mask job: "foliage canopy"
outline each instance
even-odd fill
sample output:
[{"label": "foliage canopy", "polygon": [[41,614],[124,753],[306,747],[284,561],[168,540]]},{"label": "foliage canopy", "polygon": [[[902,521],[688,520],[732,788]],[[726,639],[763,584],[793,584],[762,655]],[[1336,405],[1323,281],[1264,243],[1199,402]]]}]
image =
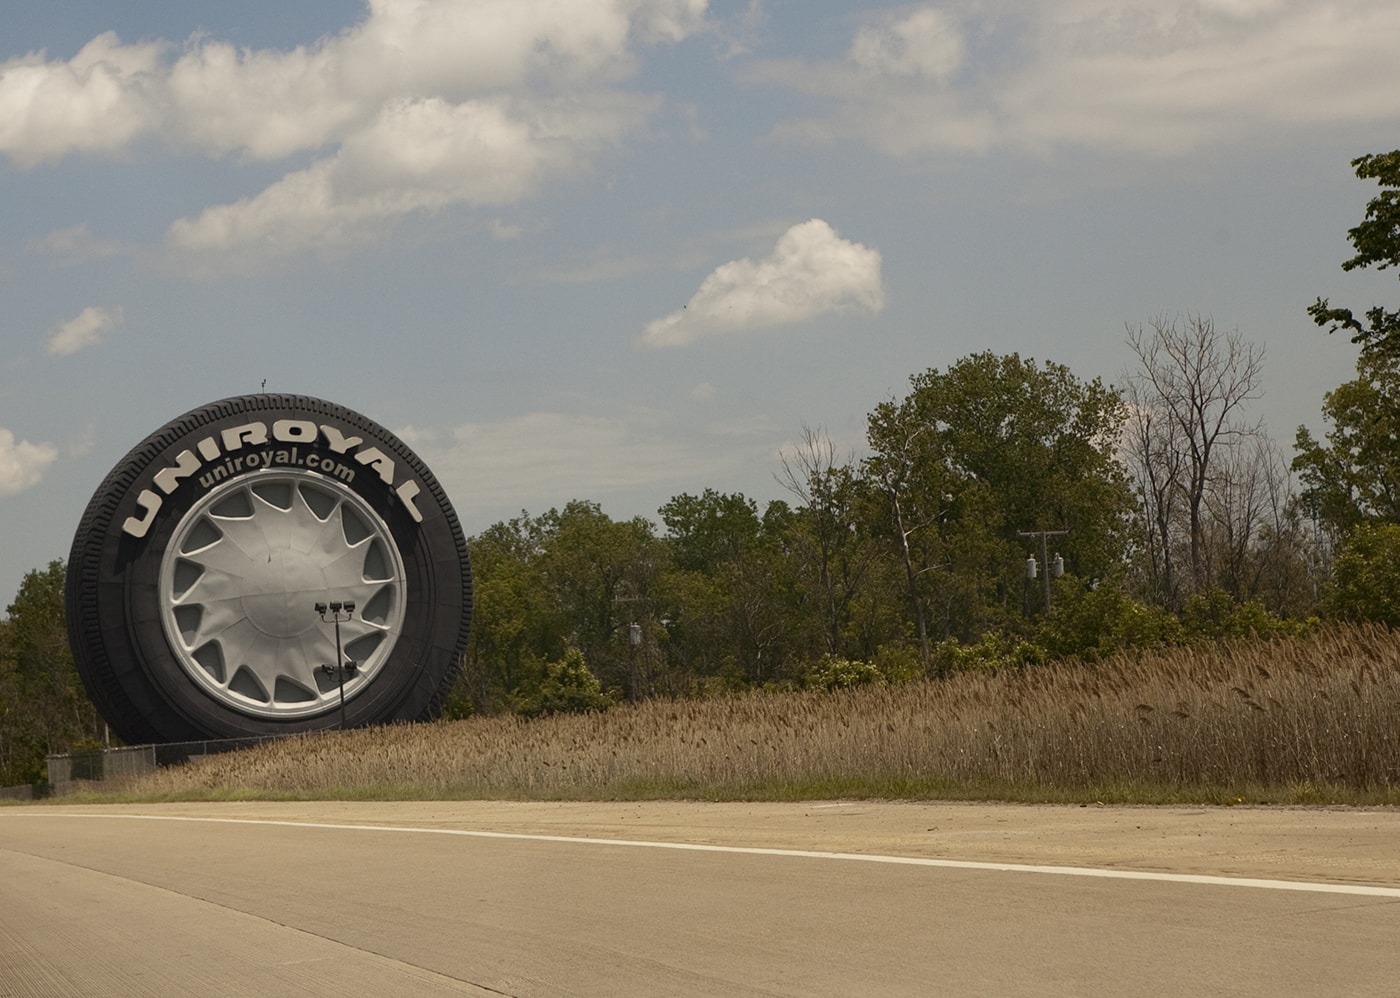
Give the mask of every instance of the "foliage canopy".
[{"label": "foliage canopy", "polygon": [[[1358,179],[1377,181],[1382,190],[1367,203],[1364,220],[1347,233],[1356,254],[1341,265],[1346,270],[1374,267],[1381,270],[1400,265],[1400,149],[1386,153],[1362,155],[1351,162]],[[1332,307],[1327,299],[1319,297],[1308,310],[1317,324],[1333,332],[1343,329],[1351,332],[1353,342],[1361,344],[1363,351],[1400,359],[1400,311],[1373,305],[1359,320],[1349,308]]]}]

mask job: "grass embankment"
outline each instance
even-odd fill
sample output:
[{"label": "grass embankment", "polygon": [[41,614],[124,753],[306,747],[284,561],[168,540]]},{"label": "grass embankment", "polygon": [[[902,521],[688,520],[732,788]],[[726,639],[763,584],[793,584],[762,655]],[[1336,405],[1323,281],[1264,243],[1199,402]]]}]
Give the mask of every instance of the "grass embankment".
[{"label": "grass embankment", "polygon": [[123,800],[335,799],[755,799],[880,798],[1142,803],[1279,803],[1400,804],[1400,637],[1379,629],[1342,629],[1293,640],[1167,651],[1091,665],[1072,663],[833,693],[762,693],[715,700],[651,702],[598,714],[529,720],[501,717],[300,737],[161,771],[131,785]]}]

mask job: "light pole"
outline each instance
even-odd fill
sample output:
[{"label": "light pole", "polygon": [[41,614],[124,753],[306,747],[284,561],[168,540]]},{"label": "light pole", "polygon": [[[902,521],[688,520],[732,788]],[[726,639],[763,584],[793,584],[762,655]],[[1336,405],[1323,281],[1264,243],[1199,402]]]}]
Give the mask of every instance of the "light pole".
[{"label": "light pole", "polygon": [[[334,675],[338,678],[339,690],[341,722],[340,726],[343,731],[346,727],[346,719],[344,689],[344,679],[347,674],[353,676],[357,674],[357,663],[353,661],[345,662],[342,651],[340,628],[341,622],[351,620],[356,604],[352,601],[338,602],[334,601],[327,603],[316,603],[314,608],[323,622],[333,622],[336,646],[336,665],[324,664],[319,667],[322,672],[328,676]],[[331,617],[326,616],[328,609]],[[345,615],[341,616],[342,609]]]},{"label": "light pole", "polygon": [[[1044,608],[1047,614],[1051,607],[1051,599],[1050,580],[1052,575],[1057,578],[1064,574],[1064,560],[1057,551],[1053,563],[1048,557],[1047,539],[1051,536],[1062,536],[1068,533],[1068,529],[1061,530],[1025,531],[1018,532],[1018,536],[1022,538],[1039,537],[1041,549],[1041,560],[1045,566],[1043,578]],[[1039,573],[1035,557],[1032,555],[1027,559],[1026,568],[1027,583],[1035,579]]]}]

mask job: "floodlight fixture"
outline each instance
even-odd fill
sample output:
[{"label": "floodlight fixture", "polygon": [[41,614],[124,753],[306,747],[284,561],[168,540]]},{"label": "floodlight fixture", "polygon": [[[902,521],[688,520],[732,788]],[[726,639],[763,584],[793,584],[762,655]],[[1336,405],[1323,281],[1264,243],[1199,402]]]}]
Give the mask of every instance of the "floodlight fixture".
[{"label": "floodlight fixture", "polygon": [[[345,675],[354,676],[358,674],[358,663],[346,660],[342,649],[340,623],[351,620],[355,607],[355,601],[331,601],[327,603],[316,602],[313,607],[323,622],[333,622],[336,650],[336,661],[334,665],[326,664],[319,667],[319,671],[328,676],[334,676],[338,679],[341,721],[340,726],[343,731],[347,727],[344,690]],[[330,617],[325,616],[330,611]]]}]

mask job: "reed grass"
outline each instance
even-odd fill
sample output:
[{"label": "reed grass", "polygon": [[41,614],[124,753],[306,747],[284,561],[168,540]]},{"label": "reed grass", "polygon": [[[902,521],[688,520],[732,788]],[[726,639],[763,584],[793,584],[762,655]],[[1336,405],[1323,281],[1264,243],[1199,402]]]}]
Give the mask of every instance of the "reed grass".
[{"label": "reed grass", "polygon": [[944,680],[826,692],[755,693],[721,699],[649,702],[598,713],[526,720],[509,716],[301,736],[148,774],[128,787],[123,799],[714,799],[718,800],[872,798],[1136,802],[1400,804],[1400,637],[1379,627],[1326,629],[1303,638],[1170,650],[1090,664],[1071,662],[992,673],[963,673]]}]

